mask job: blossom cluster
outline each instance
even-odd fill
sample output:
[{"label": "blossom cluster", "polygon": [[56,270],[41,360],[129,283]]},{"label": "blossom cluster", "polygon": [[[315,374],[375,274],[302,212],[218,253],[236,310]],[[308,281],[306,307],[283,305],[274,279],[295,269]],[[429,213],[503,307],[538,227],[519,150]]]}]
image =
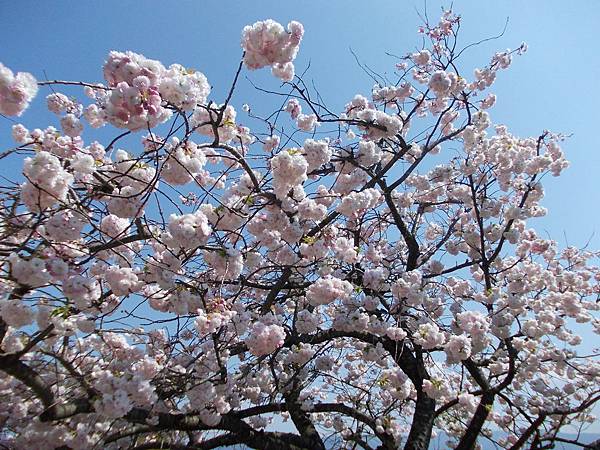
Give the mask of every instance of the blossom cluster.
[{"label": "blossom cluster", "polygon": [[244,340],[249,349],[250,353],[256,356],[262,356],[273,352],[284,344],[285,336],[285,331],[281,326],[274,324],[266,325],[261,322],[257,322],[253,326],[248,337]]},{"label": "blossom cluster", "polygon": [[57,203],[66,201],[68,190],[73,181],[73,176],[64,169],[59,159],[55,156],[45,151],[39,151],[33,159],[29,157],[25,159],[23,173],[27,180],[21,187],[21,196],[24,203],[30,211],[37,212],[53,206]]},{"label": "blossom cluster", "polygon": [[273,75],[285,81],[291,81],[294,76],[294,66],[292,62],[296,57],[304,32],[304,28],[299,22],[293,21],[288,24],[286,32],[281,24],[269,19],[269,20],[257,22],[251,26],[246,26],[242,32],[242,47],[245,51],[244,62],[249,69],[256,69],[271,65]]},{"label": "blossom cluster", "polygon": [[9,116],[21,116],[24,111],[35,96],[37,92],[38,88],[36,79],[29,73],[25,72],[19,72],[15,75],[9,68],[0,63],[0,113]]},{"label": "blossom cluster", "polygon": [[189,70],[178,64],[173,64],[167,69],[159,61],[148,59],[139,53],[111,51],[104,66],[104,76],[110,88],[108,91],[100,88],[92,91],[97,103],[85,110],[95,127],[105,121],[119,128],[127,128],[133,131],[155,126],[171,118],[171,110],[165,107],[167,103],[183,111],[191,111],[199,104],[205,104],[210,91],[210,86],[205,76],[200,72]]}]

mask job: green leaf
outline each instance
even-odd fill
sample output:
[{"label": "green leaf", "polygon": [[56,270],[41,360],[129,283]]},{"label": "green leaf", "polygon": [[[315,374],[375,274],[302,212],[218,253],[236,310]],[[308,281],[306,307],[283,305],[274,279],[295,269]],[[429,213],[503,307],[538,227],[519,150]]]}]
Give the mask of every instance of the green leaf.
[{"label": "green leaf", "polygon": [[317,240],[317,238],[313,236],[306,236],[302,238],[301,242],[305,243],[309,245],[310,245],[314,244]]},{"label": "green leaf", "polygon": [[50,316],[53,317],[60,317],[64,319],[68,318],[71,314],[71,310],[70,306],[66,305],[55,308],[51,313]]}]

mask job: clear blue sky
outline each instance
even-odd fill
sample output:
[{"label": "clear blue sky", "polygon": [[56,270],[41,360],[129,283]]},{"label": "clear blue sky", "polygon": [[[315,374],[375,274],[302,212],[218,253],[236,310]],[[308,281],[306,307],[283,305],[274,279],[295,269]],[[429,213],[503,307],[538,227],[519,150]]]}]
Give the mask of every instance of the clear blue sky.
[{"label": "clear blue sky", "polygon": [[[385,52],[402,55],[419,45],[416,29],[425,4],[421,1],[364,1],[342,0],[290,2],[280,1],[103,1],[99,2],[22,0],[18,2],[0,1],[0,61],[14,70],[30,71],[39,79],[66,79],[102,81],[101,66],[109,50],[131,50],[170,64],[175,62],[203,71],[213,86],[215,101],[228,86],[241,53],[239,42],[242,26],[269,17],[286,24],[291,19],[302,21],[307,31],[296,64],[298,73],[311,63],[307,78],[313,80],[328,103],[338,110],[356,93],[369,94],[373,82],[357,67],[350,48],[369,66],[380,73],[392,72],[394,61]],[[594,201],[600,191],[598,179],[600,156],[596,136],[600,92],[597,87],[600,73],[596,34],[600,23],[600,2],[592,0],[574,2],[505,0],[501,2],[456,1],[453,9],[463,16],[462,43],[466,44],[497,34],[509,17],[508,27],[504,37],[469,50],[463,62],[464,73],[471,74],[473,68],[486,64],[495,49],[516,48],[523,40],[529,44],[529,53],[517,59],[510,71],[501,73],[494,89],[498,96],[498,104],[491,110],[493,121],[507,124],[515,134],[534,135],[545,129],[574,134],[563,146],[572,165],[559,179],[546,178],[546,206],[550,211],[549,217],[531,223],[565,245],[565,234],[570,244],[583,245],[598,228],[600,215]],[[53,117],[43,111],[45,88],[22,120],[30,128],[58,125]],[[253,104],[258,95],[244,78],[234,104],[238,107],[245,102]],[[0,117],[0,147],[5,148],[11,144],[8,132],[12,123]],[[248,75],[265,86],[277,87],[267,70]],[[427,10],[431,21],[438,18],[441,5],[449,6],[450,2],[428,1]],[[600,235],[592,239],[593,248],[600,248]]]}]

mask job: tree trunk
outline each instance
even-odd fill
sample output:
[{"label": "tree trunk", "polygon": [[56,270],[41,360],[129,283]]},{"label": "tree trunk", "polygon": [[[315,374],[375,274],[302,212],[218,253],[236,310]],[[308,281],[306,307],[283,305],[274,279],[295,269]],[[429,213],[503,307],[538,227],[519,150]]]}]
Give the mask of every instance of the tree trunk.
[{"label": "tree trunk", "polygon": [[434,419],[435,407],[436,402],[420,389],[417,394],[417,399],[410,432],[404,450],[427,450],[430,443]]}]

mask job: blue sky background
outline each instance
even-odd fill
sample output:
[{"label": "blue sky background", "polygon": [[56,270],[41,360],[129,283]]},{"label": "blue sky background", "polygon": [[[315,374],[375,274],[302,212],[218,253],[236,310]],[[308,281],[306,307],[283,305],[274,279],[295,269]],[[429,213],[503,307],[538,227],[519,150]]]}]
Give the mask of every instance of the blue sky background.
[{"label": "blue sky background", "polygon": [[[240,34],[243,26],[269,17],[285,24],[292,19],[302,22],[306,31],[296,63],[298,74],[311,65],[304,80],[313,81],[329,107],[337,112],[357,93],[369,95],[373,82],[358,66],[350,49],[375,72],[392,74],[396,60],[385,53],[403,55],[420,47],[418,13],[425,13],[425,3],[417,0],[357,1],[353,0],[303,1],[125,1],[0,1],[0,61],[15,71],[28,71],[38,78],[77,80],[102,82],[102,64],[110,50],[131,50],[167,64],[177,63],[203,71],[213,86],[212,100],[221,103],[230,84],[241,55]],[[501,2],[454,1],[454,10],[462,16],[461,42],[463,46],[500,33],[509,17],[508,26],[504,36],[471,49],[465,54],[461,66],[468,79],[472,77],[473,69],[487,64],[495,51],[518,47],[523,40],[529,44],[529,53],[516,58],[510,70],[500,72],[492,91],[498,95],[497,105],[490,111],[493,122],[507,124],[512,133],[523,136],[536,136],[546,129],[573,135],[562,145],[572,165],[560,178],[545,178],[546,197],[543,203],[549,210],[549,216],[529,223],[561,244],[584,246],[589,239],[591,249],[600,249],[600,235],[598,206],[600,157],[597,135],[600,99],[600,60],[597,47],[597,31],[600,24],[600,2],[592,0],[572,2],[561,0],[505,0]],[[245,77],[266,88],[276,89],[279,85],[266,69],[258,72],[244,72],[233,103],[239,112],[238,119],[244,122],[240,106],[249,102],[257,113],[272,112],[267,108],[260,110],[260,96]],[[30,128],[58,125],[57,118],[45,111],[44,98],[51,90],[44,88],[20,121]],[[11,148],[10,127],[16,122],[0,117],[0,151]],[[438,20],[442,5],[449,7],[450,2],[427,1],[427,12],[432,23]],[[2,160],[1,175],[17,176],[22,166]],[[80,90],[64,91],[81,94]]]}]

